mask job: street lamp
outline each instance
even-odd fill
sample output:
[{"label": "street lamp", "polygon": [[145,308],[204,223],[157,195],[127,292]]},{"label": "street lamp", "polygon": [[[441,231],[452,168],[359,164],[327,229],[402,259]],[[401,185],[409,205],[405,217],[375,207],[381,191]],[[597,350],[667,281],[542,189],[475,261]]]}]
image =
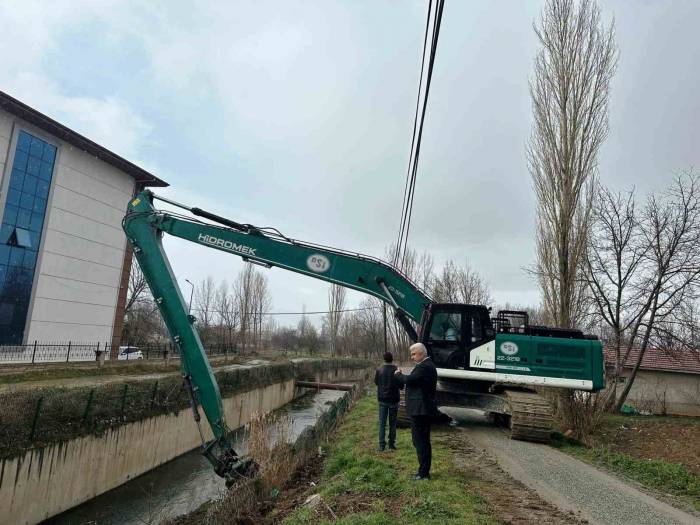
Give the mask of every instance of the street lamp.
[{"label": "street lamp", "polygon": [[188,310],[188,314],[192,313],[191,312],[192,301],[194,289],[194,285],[193,284],[189,279],[185,279],[185,280],[191,287],[191,292],[189,300]]}]

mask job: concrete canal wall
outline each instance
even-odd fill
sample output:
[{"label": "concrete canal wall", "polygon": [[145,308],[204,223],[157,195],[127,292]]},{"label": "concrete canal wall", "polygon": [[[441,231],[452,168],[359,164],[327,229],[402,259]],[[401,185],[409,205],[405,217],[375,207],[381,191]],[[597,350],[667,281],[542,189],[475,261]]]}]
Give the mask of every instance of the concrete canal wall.
[{"label": "concrete canal wall", "polygon": [[[28,450],[17,456],[3,459],[0,468],[0,524],[32,524],[48,518],[88,500],[187,452],[200,446],[199,434],[190,408],[183,408],[174,413],[158,415],[108,428],[102,435],[86,435],[40,448]],[[288,370],[278,369],[275,374],[265,374],[273,384],[257,384],[254,389],[246,389],[246,382],[241,382],[239,392],[231,392],[236,379],[227,371],[228,385],[222,389],[225,397],[223,403],[228,425],[233,428],[245,425],[256,412],[266,413],[283,406],[304,391],[294,386],[295,379],[335,382],[367,379],[371,371],[370,364],[356,361],[332,360],[326,361],[309,359],[287,364]],[[257,367],[265,368],[271,366],[262,364],[255,367],[241,367],[241,373],[246,377],[258,372]],[[201,422],[208,439],[212,435],[203,416]]]}]

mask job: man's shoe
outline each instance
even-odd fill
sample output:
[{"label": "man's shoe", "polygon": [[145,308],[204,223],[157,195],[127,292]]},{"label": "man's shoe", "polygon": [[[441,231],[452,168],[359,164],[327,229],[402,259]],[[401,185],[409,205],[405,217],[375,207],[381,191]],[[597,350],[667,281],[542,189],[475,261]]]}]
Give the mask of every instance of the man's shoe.
[{"label": "man's shoe", "polygon": [[430,475],[425,476],[419,475],[421,474],[417,474],[412,477],[413,482],[414,481],[426,480],[430,480]]},{"label": "man's shoe", "polygon": [[380,452],[383,452],[385,450],[385,446],[381,445],[379,445],[377,450]]},{"label": "man's shoe", "polygon": [[393,444],[389,444],[388,448],[391,450],[397,450],[396,446]]}]

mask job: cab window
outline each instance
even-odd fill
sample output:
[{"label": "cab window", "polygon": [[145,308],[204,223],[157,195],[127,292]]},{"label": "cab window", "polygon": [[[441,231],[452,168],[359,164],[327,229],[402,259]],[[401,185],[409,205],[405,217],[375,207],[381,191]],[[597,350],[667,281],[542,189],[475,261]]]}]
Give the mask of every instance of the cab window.
[{"label": "cab window", "polygon": [[480,318],[475,316],[471,316],[471,342],[474,343],[480,341],[484,338],[483,333],[482,327],[482,323]]},{"label": "cab window", "polygon": [[434,316],[431,326],[430,335],[430,340],[437,341],[460,342],[462,338],[461,335],[461,313],[437,312]]}]

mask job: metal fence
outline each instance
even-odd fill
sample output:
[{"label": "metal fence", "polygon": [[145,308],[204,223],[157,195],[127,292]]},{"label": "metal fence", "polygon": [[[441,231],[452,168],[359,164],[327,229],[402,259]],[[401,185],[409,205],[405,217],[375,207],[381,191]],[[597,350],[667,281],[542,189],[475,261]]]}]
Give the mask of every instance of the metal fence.
[{"label": "metal fence", "polygon": [[[30,344],[6,346],[0,346],[0,364],[37,364],[63,362],[79,362],[96,361],[103,357],[105,361],[109,361],[112,353],[112,345],[108,343],[86,343],[64,342],[44,343],[36,341]],[[117,350],[117,361],[164,360],[171,358],[179,358],[179,350],[177,346],[170,343],[127,344],[123,342]],[[215,344],[205,346],[205,351],[208,356],[231,355],[238,353],[237,345]]]}]

